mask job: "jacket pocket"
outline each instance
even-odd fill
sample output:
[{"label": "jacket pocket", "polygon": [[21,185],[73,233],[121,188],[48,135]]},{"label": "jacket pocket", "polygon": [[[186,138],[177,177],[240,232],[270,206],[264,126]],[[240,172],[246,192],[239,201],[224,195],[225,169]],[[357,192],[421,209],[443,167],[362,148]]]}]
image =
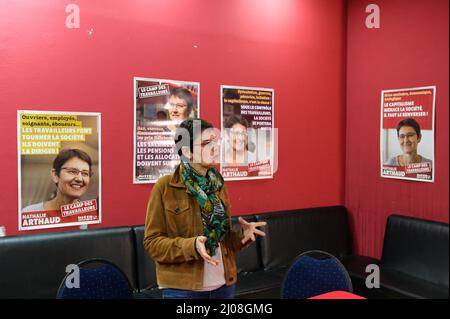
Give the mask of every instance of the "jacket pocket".
[{"label": "jacket pocket", "polygon": [[185,199],[181,200],[170,200],[166,201],[165,206],[167,211],[172,214],[175,215],[179,215],[183,213],[188,211],[190,207],[189,206],[189,201],[188,199]]},{"label": "jacket pocket", "polygon": [[165,205],[166,217],[168,232],[169,236],[178,237],[188,237],[189,228],[192,227],[192,217],[190,204],[188,199],[184,200],[170,200],[166,201]]}]

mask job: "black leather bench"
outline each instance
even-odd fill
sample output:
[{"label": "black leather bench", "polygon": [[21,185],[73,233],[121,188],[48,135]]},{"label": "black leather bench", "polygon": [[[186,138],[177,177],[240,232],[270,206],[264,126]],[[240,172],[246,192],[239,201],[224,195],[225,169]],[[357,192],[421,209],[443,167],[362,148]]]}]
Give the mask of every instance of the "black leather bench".
[{"label": "black leather bench", "polygon": [[58,232],[17,236],[0,237],[0,298],[55,298],[60,284],[66,274],[65,270],[67,265],[76,264],[86,259],[95,258],[102,258],[112,261],[124,271],[134,289],[137,285],[134,241],[133,232],[130,227],[111,228]]},{"label": "black leather bench", "polygon": [[135,296],[136,299],[157,299],[162,298],[162,293],[160,289],[158,289],[156,277],[156,268],[154,262],[149,255],[145,250],[143,245],[144,231],[144,226],[135,226],[133,228],[136,253],[137,261],[137,285],[138,291],[136,291]]},{"label": "black leather bench", "polygon": [[[372,258],[353,255],[347,212],[344,206],[333,206],[242,216],[249,221],[267,221],[267,226],[263,228],[268,236],[260,238],[246,249],[237,254],[238,282],[236,289],[236,298],[280,298],[281,286],[284,275],[292,261],[300,254],[308,250],[323,250],[333,254],[341,260],[351,276],[355,293],[368,297],[397,298],[448,298],[448,224],[437,223],[398,216],[389,217],[381,262]],[[134,226],[3,237],[0,238],[0,298],[55,298],[59,286],[65,275],[65,266],[92,258],[103,258],[111,261],[120,267],[128,277],[135,291],[135,298],[161,298],[161,291],[157,286],[154,263],[143,247],[144,226]],[[369,289],[365,288],[365,269],[368,264],[379,264],[381,268],[381,289]],[[238,227],[238,217],[232,217],[233,226]]]},{"label": "black leather bench", "polygon": [[396,215],[391,215],[388,219],[386,229],[380,266],[380,288],[375,291],[380,298],[418,298],[449,299],[449,224]]},{"label": "black leather bench", "polygon": [[[267,226],[262,229],[266,232],[266,236],[259,239],[262,268],[258,271],[243,275],[238,278],[252,282],[262,282],[265,288],[259,291],[251,290],[248,294],[244,294],[242,298],[279,298],[281,294],[281,285],[286,271],[296,257],[302,253],[311,250],[321,250],[331,253],[343,262],[353,280],[360,281],[365,277],[365,265],[373,263],[378,263],[376,259],[368,257],[354,255],[346,208],[342,206],[324,207],[293,210],[262,214],[256,214],[256,221],[267,221]],[[359,289],[354,292],[360,293]]]},{"label": "black leather bench", "polygon": [[[293,260],[300,254],[309,250],[323,250],[331,253],[343,261],[352,276],[352,280],[365,282],[365,268],[367,264],[380,262],[378,260],[368,257],[356,256],[352,254],[352,244],[348,222],[347,210],[342,206],[313,208],[243,216],[248,221],[266,221],[268,225],[262,229],[267,233],[267,237],[258,237],[256,242],[237,254],[238,276],[238,282],[236,288],[236,298],[279,298],[281,294],[281,285],[286,271]],[[143,226],[134,227],[137,251],[138,265],[138,287],[141,291],[137,294],[137,298],[161,298],[161,293],[157,288],[154,274],[155,268],[152,260],[144,250],[142,243],[144,230]],[[238,227],[238,216],[232,218],[233,227]],[[355,290],[356,294],[361,291]]]}]

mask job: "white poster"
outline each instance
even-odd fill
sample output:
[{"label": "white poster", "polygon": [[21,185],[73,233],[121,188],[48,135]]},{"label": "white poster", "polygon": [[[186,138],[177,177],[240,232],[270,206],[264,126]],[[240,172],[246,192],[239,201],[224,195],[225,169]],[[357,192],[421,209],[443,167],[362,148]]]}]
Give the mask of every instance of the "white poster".
[{"label": "white poster", "polygon": [[392,178],[426,182],[433,182],[435,174],[434,145],[435,98],[436,94],[436,86],[423,87],[391,90],[383,90],[381,93],[381,117],[380,140],[380,152],[381,176],[387,178]]},{"label": "white poster", "polygon": [[134,163],[133,167],[134,173],[133,182],[137,184],[156,182],[159,177],[172,173],[175,168],[179,163],[179,157],[175,150],[174,134],[177,127],[184,119],[199,117],[200,84],[195,82],[142,78],[134,78],[135,97],[134,104]]},{"label": "white poster", "polygon": [[225,180],[240,180],[273,178],[273,174],[276,168],[274,161],[275,134],[274,125],[274,89],[221,85],[221,119],[223,144],[222,142],[221,173]]}]

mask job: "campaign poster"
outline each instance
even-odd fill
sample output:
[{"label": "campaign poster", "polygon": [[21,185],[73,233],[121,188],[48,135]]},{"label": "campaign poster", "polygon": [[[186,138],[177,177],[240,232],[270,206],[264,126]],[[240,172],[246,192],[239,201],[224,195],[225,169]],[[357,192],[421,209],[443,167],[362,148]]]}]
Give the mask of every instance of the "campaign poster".
[{"label": "campaign poster", "polygon": [[381,177],[426,182],[434,182],[434,176],[435,172],[434,165],[434,138],[435,106],[436,86],[428,86],[415,88],[388,90],[381,91],[381,122],[380,137]]},{"label": "campaign poster", "polygon": [[17,114],[18,142],[18,184],[19,230],[29,230],[93,224],[101,223],[101,113],[38,111],[19,110]]},{"label": "campaign poster", "polygon": [[221,156],[221,173],[225,180],[245,180],[254,179],[273,178],[274,164],[274,89],[221,85],[221,92],[222,147]]},{"label": "campaign poster", "polygon": [[135,95],[134,102],[134,144],[133,183],[137,184],[150,183],[155,183],[159,177],[172,173],[181,160],[175,150],[174,136],[177,126],[186,119],[199,117],[199,103],[200,83],[192,82],[134,77],[134,84]]}]

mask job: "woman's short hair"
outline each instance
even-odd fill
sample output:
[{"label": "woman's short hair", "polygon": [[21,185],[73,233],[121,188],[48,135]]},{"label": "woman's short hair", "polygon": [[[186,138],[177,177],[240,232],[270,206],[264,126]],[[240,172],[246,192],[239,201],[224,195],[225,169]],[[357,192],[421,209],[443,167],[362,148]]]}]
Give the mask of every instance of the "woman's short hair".
[{"label": "woman's short hair", "polygon": [[[245,118],[240,115],[238,115],[234,114],[229,117],[228,118],[225,122],[225,128],[229,129],[233,127],[235,124],[239,124],[243,126],[248,129],[250,126],[246,118]],[[256,147],[254,143],[250,140],[246,146],[246,149],[250,151],[250,152],[254,152]]]},{"label": "woman's short hair", "polygon": [[246,119],[240,115],[231,115],[225,122],[225,128],[231,128],[237,123],[247,128],[249,128],[249,124],[247,120],[248,119]]},{"label": "woman's short hair", "polygon": [[[212,124],[204,120],[197,118],[193,119],[189,119],[185,120],[177,127],[174,138],[176,151],[181,158],[182,154],[182,147],[186,146],[190,148],[191,153],[193,152],[194,140],[205,130],[210,128],[214,128]],[[200,132],[198,129],[194,130],[194,125],[200,125]]]},{"label": "woman's short hair", "polygon": [[409,126],[413,128],[420,139],[421,135],[421,130],[420,126],[416,120],[412,118],[406,118],[398,123],[397,128],[397,137],[399,134],[400,129],[404,126]]},{"label": "woman's short hair", "polygon": [[89,169],[91,172],[92,161],[89,155],[85,152],[79,149],[62,149],[56,157],[53,162],[53,169],[55,169],[57,176],[59,176],[61,169],[65,162],[75,157],[80,159],[85,162],[89,164]]}]

